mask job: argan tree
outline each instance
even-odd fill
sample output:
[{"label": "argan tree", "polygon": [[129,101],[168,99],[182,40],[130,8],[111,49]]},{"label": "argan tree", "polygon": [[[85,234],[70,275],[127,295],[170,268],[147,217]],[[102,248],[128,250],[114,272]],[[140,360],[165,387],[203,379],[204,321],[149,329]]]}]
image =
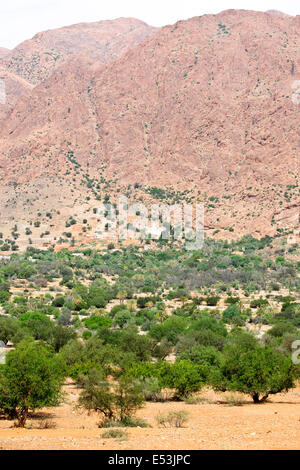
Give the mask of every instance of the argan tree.
[{"label": "argan tree", "polygon": [[79,398],[79,406],[83,407],[89,410],[93,410],[100,413],[104,419],[104,422],[109,421],[113,421],[123,423],[132,417],[138,409],[142,407],[145,400],[139,384],[135,381],[124,376],[118,377],[110,382],[104,377],[100,371],[91,370],[89,375],[79,377],[79,383],[83,389]]},{"label": "argan tree", "polygon": [[225,391],[225,390],[238,391],[250,395],[255,403],[263,402],[267,399],[269,395],[287,391],[294,386],[295,368],[290,358],[268,347],[257,346],[252,349],[242,351],[234,346],[225,351],[221,366],[214,378],[214,385],[215,389]]},{"label": "argan tree", "polygon": [[17,345],[16,349],[9,352],[6,356],[6,363],[1,367],[0,378],[0,408],[12,417],[16,418],[19,427],[25,426],[29,411],[58,405],[62,397],[61,390],[63,379],[63,367],[54,354],[45,345],[28,341],[22,341]]}]

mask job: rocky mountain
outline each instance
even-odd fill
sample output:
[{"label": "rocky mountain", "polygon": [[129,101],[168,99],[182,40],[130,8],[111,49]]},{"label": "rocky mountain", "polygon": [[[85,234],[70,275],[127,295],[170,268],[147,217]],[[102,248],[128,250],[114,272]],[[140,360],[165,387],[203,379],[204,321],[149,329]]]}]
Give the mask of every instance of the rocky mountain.
[{"label": "rocky mountain", "polygon": [[0,48],[0,59],[2,59],[4,57],[10,52],[9,49],[8,49],[1,47]]},{"label": "rocky mountain", "polygon": [[[207,233],[214,236],[233,237],[246,233],[261,236],[285,229],[292,230],[299,225],[299,106],[294,98],[300,74],[300,17],[284,17],[267,13],[229,10],[216,15],[205,15],[164,27],[107,64],[104,57],[83,54],[60,61],[44,75],[49,77],[20,98],[7,118],[0,124],[0,174],[3,184],[0,196],[3,223],[8,227],[19,217],[21,233],[40,216],[44,230],[51,233],[52,239],[59,237],[65,228],[62,219],[74,214],[80,220],[88,218],[92,234],[96,218],[90,212],[107,193],[112,199],[122,192],[134,199],[165,202],[183,201],[204,203]],[[75,238],[86,237],[81,224],[71,228]],[[38,81],[44,73],[39,65],[32,74],[31,82]],[[14,68],[15,73],[26,75],[25,68]],[[45,214],[52,211],[51,225]],[[33,235],[39,236],[40,228]]]},{"label": "rocky mountain", "polygon": [[5,56],[3,63],[9,71],[21,77],[34,85],[49,77],[53,71],[69,60],[73,56],[78,54],[86,56],[99,64],[105,64],[117,58],[130,48],[134,47],[147,37],[155,32],[156,28],[151,27],[141,21],[131,18],[121,18],[114,20],[91,23],[83,23],[38,33],[33,38],[22,43]]},{"label": "rocky mountain", "polygon": [[18,76],[11,73],[4,67],[0,65],[0,80],[2,83],[4,88],[2,91],[3,96],[0,102],[0,121],[6,118],[7,114],[13,107],[21,95],[24,95],[32,90],[33,86],[25,80]]},{"label": "rocky mountain", "polygon": [[269,10],[267,11],[266,12],[266,13],[274,16],[281,17],[287,17],[291,16],[289,15],[277,10]]}]

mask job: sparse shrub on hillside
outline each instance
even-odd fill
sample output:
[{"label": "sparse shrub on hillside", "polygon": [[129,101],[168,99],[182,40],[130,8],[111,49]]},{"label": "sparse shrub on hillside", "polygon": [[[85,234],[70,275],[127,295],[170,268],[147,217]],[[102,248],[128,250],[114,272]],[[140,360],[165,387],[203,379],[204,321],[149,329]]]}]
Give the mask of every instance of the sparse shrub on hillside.
[{"label": "sparse shrub on hillside", "polygon": [[230,305],[223,311],[222,315],[223,319],[226,323],[231,323],[235,320],[239,318],[240,320],[241,316],[241,311],[237,304],[235,303]]},{"label": "sparse shrub on hillside", "polygon": [[267,300],[268,299],[264,299],[260,298],[261,299],[256,299],[251,301],[250,306],[250,308],[259,308],[265,306],[267,306],[269,304]]},{"label": "sparse shrub on hillside", "polygon": [[211,296],[206,298],[206,302],[208,306],[216,306],[218,303],[220,299],[220,297],[218,296]]},{"label": "sparse shrub on hillside", "polygon": [[225,304],[229,304],[230,305],[235,304],[239,304],[240,302],[240,298],[238,297],[234,297],[230,296],[225,299]]}]

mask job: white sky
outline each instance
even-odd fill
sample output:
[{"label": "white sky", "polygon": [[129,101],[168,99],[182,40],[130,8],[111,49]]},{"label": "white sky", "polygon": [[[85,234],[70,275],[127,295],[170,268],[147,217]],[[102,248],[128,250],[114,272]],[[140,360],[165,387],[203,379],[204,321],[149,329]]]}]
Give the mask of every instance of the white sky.
[{"label": "white sky", "polygon": [[206,2],[198,0],[87,0],[0,0],[0,46],[10,48],[14,47],[26,39],[30,38],[38,32],[81,22],[90,22],[121,17],[134,17],[154,26],[161,26],[174,23],[179,20],[210,13],[214,14],[227,9],[244,9],[262,11],[273,9],[279,10],[292,15],[300,14],[299,0],[211,0]]}]

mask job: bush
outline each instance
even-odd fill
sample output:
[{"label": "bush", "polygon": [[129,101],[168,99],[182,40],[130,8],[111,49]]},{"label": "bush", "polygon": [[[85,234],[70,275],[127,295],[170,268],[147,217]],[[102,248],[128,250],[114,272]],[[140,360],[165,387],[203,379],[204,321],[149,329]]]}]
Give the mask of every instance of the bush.
[{"label": "bush", "polygon": [[65,302],[65,301],[64,297],[60,296],[57,297],[53,300],[52,305],[56,307],[63,307],[63,306]]},{"label": "bush", "polygon": [[126,439],[128,438],[128,434],[124,431],[120,429],[110,429],[102,434],[101,437],[105,439],[110,438],[123,439],[121,440]]},{"label": "bush", "polygon": [[233,305],[234,304],[238,304],[240,302],[240,298],[238,297],[227,297],[225,300],[225,304]]},{"label": "bush", "polygon": [[179,335],[184,331],[187,325],[187,321],[183,318],[173,315],[164,321],[160,324],[155,325],[154,327],[150,329],[149,334],[159,342],[162,338],[166,338],[171,344],[175,344]]},{"label": "bush", "polygon": [[85,326],[89,329],[94,330],[102,328],[108,328],[112,326],[112,322],[110,318],[107,316],[100,316],[94,315],[84,320],[84,322]]},{"label": "bush", "polygon": [[224,397],[226,404],[232,406],[242,406],[245,402],[243,395],[239,394],[241,393],[232,392],[227,394]]},{"label": "bush", "polygon": [[72,315],[71,314],[68,310],[63,310],[57,321],[58,324],[61,325],[67,326],[71,324],[72,319]]},{"label": "bush", "polygon": [[237,318],[241,317],[241,313],[240,309],[237,304],[234,303],[226,308],[223,312],[222,316],[224,321],[227,323],[231,323],[235,318]]},{"label": "bush", "polygon": [[192,395],[188,395],[184,400],[185,403],[188,404],[194,405],[195,404],[201,404],[210,402],[211,401],[207,398],[202,396]]},{"label": "bush", "polygon": [[112,384],[105,379],[99,371],[91,370],[88,376],[82,376],[80,381],[83,389],[79,398],[79,405],[89,410],[93,410],[101,413],[105,422],[108,421],[122,422],[126,419],[131,418],[135,411],[143,406],[144,398],[137,383],[123,376],[118,377]]},{"label": "bush", "polygon": [[18,332],[20,329],[20,325],[17,319],[16,319],[12,317],[1,317],[0,315],[0,341],[2,341],[6,344],[8,341],[12,341],[14,337]]},{"label": "bush", "polygon": [[131,323],[134,323],[134,319],[133,315],[129,312],[129,310],[124,309],[115,314],[114,321],[114,325],[116,325],[120,327],[121,328],[123,328]]},{"label": "bush", "polygon": [[[207,328],[199,329],[191,329],[186,333],[180,336],[176,346],[176,350],[179,354],[184,351],[190,349],[194,345],[199,345],[207,347],[213,347],[218,350],[222,350],[226,341],[226,339],[223,335],[213,331]],[[227,335],[227,331],[225,329],[226,333]]]},{"label": "bush", "polygon": [[54,421],[46,419],[42,419],[38,424],[38,429],[55,429],[57,425]]},{"label": "bush", "polygon": [[142,377],[144,378],[138,380],[137,383],[139,384],[141,391],[144,395],[146,401],[161,401],[162,397],[161,390],[158,379],[157,377]]},{"label": "bush", "polygon": [[11,293],[9,291],[5,290],[0,290],[0,303],[3,303],[9,301],[10,297],[11,297]]},{"label": "bush", "polygon": [[135,417],[126,417],[121,421],[109,420],[99,423],[99,427],[103,428],[120,427],[133,427],[145,428],[150,426],[143,420],[143,419]]},{"label": "bush", "polygon": [[82,338],[86,340],[87,339],[89,339],[92,335],[93,334],[89,331],[84,331],[82,334]]},{"label": "bush", "polygon": [[19,317],[19,321],[21,326],[26,328],[33,336],[37,340],[43,340],[47,341],[51,335],[51,329],[52,331],[53,322],[45,315],[37,312],[31,313],[29,312],[24,314]]},{"label": "bush", "polygon": [[159,298],[152,296],[154,297],[139,297],[137,300],[137,307],[140,308],[145,308],[150,305],[154,305],[159,299]]},{"label": "bush", "polygon": [[156,416],[156,420],[159,426],[164,427],[170,426],[171,427],[175,427],[179,428],[184,427],[184,424],[186,424],[188,420],[189,414],[188,412],[184,410],[179,410],[181,411],[174,411],[167,414],[168,415],[159,414]]},{"label": "bush", "polygon": [[250,304],[250,308],[258,308],[268,305],[268,301],[265,299],[259,298],[261,299],[256,299],[251,301]]},{"label": "bush", "polygon": [[206,346],[196,345],[181,353],[176,359],[176,361],[185,360],[189,360],[194,363],[200,365],[205,365],[215,367],[219,366],[221,358],[221,354],[215,347],[211,346]]},{"label": "bush", "polygon": [[208,306],[216,306],[218,303],[220,299],[220,297],[218,296],[211,296],[206,298],[206,302]]},{"label": "bush", "polygon": [[275,337],[282,337],[287,333],[292,333],[297,332],[297,330],[294,326],[289,323],[285,322],[278,322],[278,323],[274,325],[271,329],[267,331],[267,334],[272,336]]}]

